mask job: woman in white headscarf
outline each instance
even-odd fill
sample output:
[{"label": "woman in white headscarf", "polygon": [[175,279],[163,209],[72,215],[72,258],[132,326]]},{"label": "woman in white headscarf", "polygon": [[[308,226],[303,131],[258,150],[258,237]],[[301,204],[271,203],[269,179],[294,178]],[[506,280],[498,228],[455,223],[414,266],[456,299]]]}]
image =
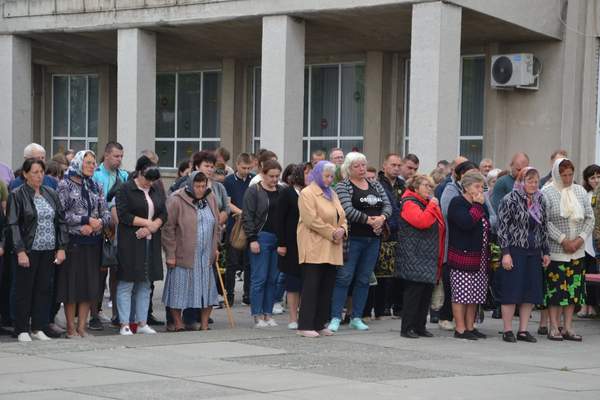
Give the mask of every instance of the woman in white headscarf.
[{"label": "woman in white headscarf", "polygon": [[[582,337],[574,332],[572,321],[575,305],[585,303],[584,295],[585,255],[585,240],[592,232],[594,225],[594,215],[585,190],[582,186],[573,183],[573,179],[575,167],[569,159],[561,158],[555,161],[552,170],[552,183],[544,187],[542,191],[546,203],[547,221],[551,262],[545,272],[545,291],[544,302],[549,309],[551,327],[548,333],[548,339],[559,341],[564,340],[581,341]],[[561,333],[558,327],[561,310],[564,316],[564,329]]]}]

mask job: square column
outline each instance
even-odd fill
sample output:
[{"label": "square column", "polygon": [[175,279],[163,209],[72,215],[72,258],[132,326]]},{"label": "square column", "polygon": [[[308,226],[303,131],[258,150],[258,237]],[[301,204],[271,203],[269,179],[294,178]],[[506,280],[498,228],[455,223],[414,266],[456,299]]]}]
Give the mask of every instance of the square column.
[{"label": "square column", "polygon": [[32,88],[32,61],[30,40],[12,35],[0,35],[0,79],[0,160],[15,169],[22,164],[24,147],[31,143],[33,135],[32,114],[33,107]]},{"label": "square column", "polygon": [[138,29],[120,29],[118,33],[117,110],[117,139],[123,146],[125,151],[123,167],[128,170],[133,170],[139,153],[145,149],[155,150],[155,134],[156,92],[156,37],[154,33]]},{"label": "square column", "polygon": [[261,147],[274,151],[279,156],[279,162],[283,165],[292,162],[300,162],[302,158],[303,119],[304,97],[305,39],[305,23],[289,16],[268,16],[263,18],[261,84]]},{"label": "square column", "polygon": [[413,4],[412,16],[410,73],[409,150],[421,159],[420,170],[431,171],[440,159],[454,159],[459,152],[460,108],[460,54],[462,9],[456,5],[440,2]]}]

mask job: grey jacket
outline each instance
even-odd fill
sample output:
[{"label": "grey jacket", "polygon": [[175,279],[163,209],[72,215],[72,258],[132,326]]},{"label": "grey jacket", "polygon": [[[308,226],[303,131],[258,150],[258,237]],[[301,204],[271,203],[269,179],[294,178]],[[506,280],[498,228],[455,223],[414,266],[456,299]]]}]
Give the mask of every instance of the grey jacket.
[{"label": "grey jacket", "polygon": [[[262,229],[268,218],[269,204],[269,200],[268,195],[260,183],[250,186],[245,192],[243,200],[242,225],[245,233],[246,233],[248,243],[250,243],[257,240],[258,234]],[[277,185],[276,190],[280,193],[283,188],[281,185]]]}]

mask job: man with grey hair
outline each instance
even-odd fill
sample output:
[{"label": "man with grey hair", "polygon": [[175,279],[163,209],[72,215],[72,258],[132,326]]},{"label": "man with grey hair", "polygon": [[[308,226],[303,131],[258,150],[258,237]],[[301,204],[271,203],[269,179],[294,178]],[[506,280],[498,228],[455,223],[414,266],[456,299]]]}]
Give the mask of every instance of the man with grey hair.
[{"label": "man with grey hair", "polygon": [[[46,152],[44,148],[40,145],[36,143],[31,143],[25,147],[24,152],[24,160],[31,158],[45,162],[46,156]],[[24,180],[20,172],[20,167],[16,178],[10,182],[9,189],[11,191],[23,185],[24,184]],[[47,175],[44,175],[42,185],[56,190],[58,182]]]}]

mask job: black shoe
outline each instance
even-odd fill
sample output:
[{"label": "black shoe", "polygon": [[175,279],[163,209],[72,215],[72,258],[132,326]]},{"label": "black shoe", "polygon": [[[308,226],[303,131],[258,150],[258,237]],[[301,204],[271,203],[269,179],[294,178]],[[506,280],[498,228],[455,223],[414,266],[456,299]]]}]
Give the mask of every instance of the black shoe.
[{"label": "black shoe", "polygon": [[528,331],[522,331],[517,333],[517,340],[532,343],[536,343],[537,341],[537,339],[531,335]]},{"label": "black shoe", "polygon": [[479,339],[486,339],[487,337],[488,336],[482,333],[476,329],[471,330],[473,331],[469,331]]},{"label": "black shoe", "polygon": [[54,332],[53,330],[46,328],[47,329],[43,330],[44,334],[50,338],[61,338],[62,336],[63,335],[57,332]]},{"label": "black shoe", "polygon": [[234,304],[234,296],[232,295],[228,295],[227,298],[229,306],[232,307]]},{"label": "black shoe", "polygon": [[438,323],[439,321],[439,312],[435,311],[431,310],[433,311],[430,311],[430,315],[429,319],[430,323]]},{"label": "black shoe", "polygon": [[213,324],[214,322],[214,320],[213,319],[209,317],[208,322],[209,324]]},{"label": "black shoe", "polygon": [[539,327],[537,331],[538,334],[541,335],[548,335],[549,332],[547,327]]},{"label": "black shoe", "polygon": [[118,317],[114,317],[112,318],[111,319],[111,326],[116,327],[120,327],[121,325]]},{"label": "black shoe", "polygon": [[148,316],[147,321],[146,321],[148,325],[154,326],[159,325],[164,325],[164,322],[157,319],[151,314],[149,315]]},{"label": "black shoe", "polygon": [[248,296],[244,296],[242,299],[242,303],[243,305],[250,306],[250,300]]},{"label": "black shoe", "polygon": [[515,337],[514,333],[511,331],[507,331],[502,333],[502,340],[506,342],[512,343],[516,343],[517,339]]},{"label": "black shoe", "polygon": [[472,331],[466,331],[466,330],[462,333],[460,333],[457,331],[454,332],[454,337],[459,339],[476,340],[478,339],[473,333]]},{"label": "black shoe", "polygon": [[391,316],[391,310],[389,308],[385,308],[383,312],[383,315],[381,315],[387,317]]},{"label": "black shoe", "polygon": [[419,334],[418,334],[413,330],[411,329],[405,332],[401,332],[401,336],[405,338],[414,339],[419,338]]},{"label": "black shoe", "polygon": [[435,336],[432,333],[425,329],[426,330],[420,331],[418,331],[417,334],[421,337],[425,337],[430,338]]},{"label": "black shoe", "polygon": [[104,330],[104,328],[102,322],[98,319],[100,318],[91,318],[89,322],[89,330],[96,331],[100,331]]}]

